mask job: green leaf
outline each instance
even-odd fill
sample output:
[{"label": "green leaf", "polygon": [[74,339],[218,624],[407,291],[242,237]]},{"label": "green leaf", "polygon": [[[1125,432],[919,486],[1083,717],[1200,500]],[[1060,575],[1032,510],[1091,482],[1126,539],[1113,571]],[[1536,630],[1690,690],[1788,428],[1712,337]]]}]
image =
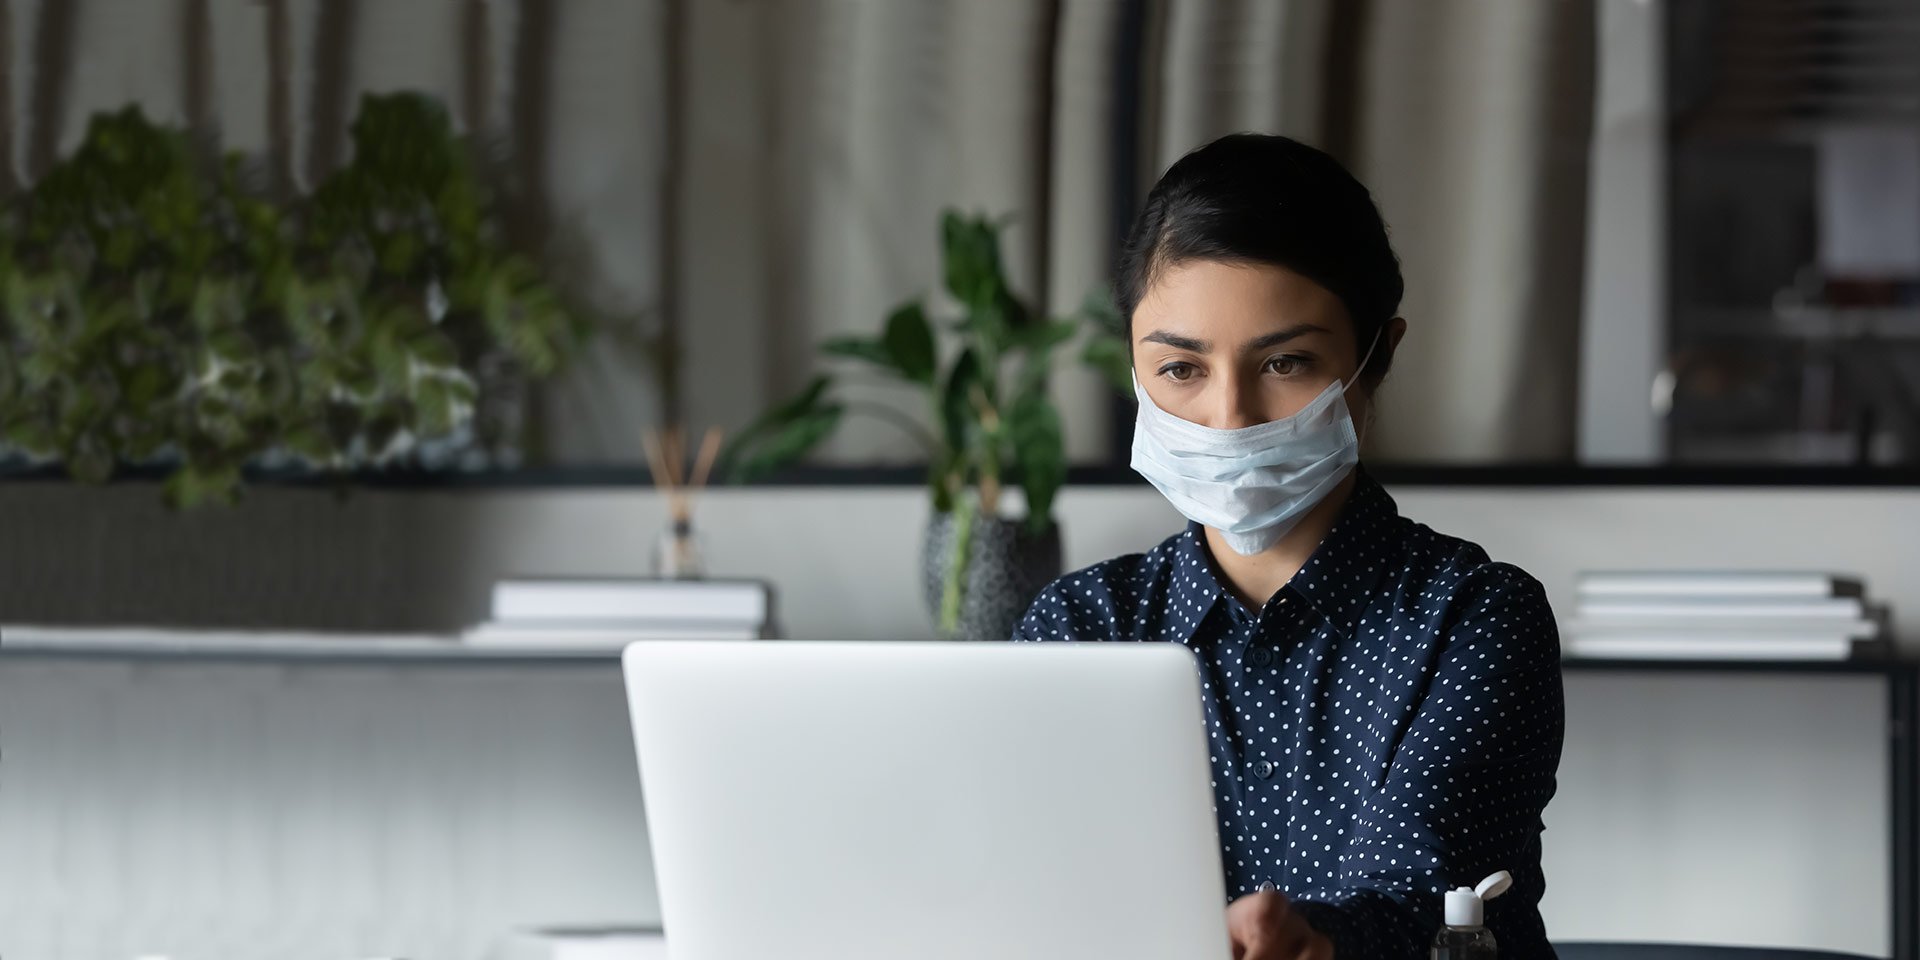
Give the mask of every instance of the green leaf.
[{"label": "green leaf", "polygon": [[[714,472],[734,482],[743,482],[788,464],[763,456],[770,445],[775,445],[775,438],[785,435],[792,424],[812,418],[817,419],[821,411],[833,405],[824,400],[832,382],[831,376],[818,375],[800,393],[769,410],[729,440],[718,459]],[[796,461],[811,449],[811,445],[792,454]],[[814,440],[824,439],[824,434]]]},{"label": "green leaf", "polygon": [[1035,392],[1043,393],[1047,390],[1051,371],[1050,357],[1043,353],[1028,355],[1013,386],[1013,392],[1016,397]]},{"label": "green leaf", "polygon": [[240,469],[235,465],[201,466],[190,464],[175,471],[163,484],[163,496],[168,504],[177,509],[186,509],[210,503],[233,503],[238,500],[241,483]]},{"label": "green leaf", "polygon": [[1054,497],[1065,481],[1067,472],[1062,424],[1058,413],[1043,388],[1022,393],[1007,412],[1008,431],[1021,483],[1027,497],[1029,529],[1039,533],[1052,523],[1051,510]]},{"label": "green leaf", "polygon": [[816,375],[799,394],[771,410],[767,417],[771,419],[791,419],[818,408],[826,392],[832,385],[832,378],[826,375]]},{"label": "green leaf", "polygon": [[878,339],[853,335],[832,337],[820,345],[821,351],[827,355],[863,360],[890,370],[897,370],[898,366],[885,343]]},{"label": "green leaf", "polygon": [[395,275],[407,275],[412,273],[416,264],[422,253],[420,239],[409,233],[396,233],[386,237],[380,247],[379,261],[383,272]]},{"label": "green leaf", "polygon": [[124,391],[128,404],[137,410],[144,411],[154,403],[171,385],[166,371],[157,365],[149,363],[137,366],[126,373]]},{"label": "green leaf", "polygon": [[1071,339],[1080,330],[1080,324],[1072,320],[1057,320],[1025,326],[1011,336],[1010,345],[1016,348],[1038,353],[1044,353]]},{"label": "green leaf", "polygon": [[945,442],[950,449],[964,456],[978,430],[978,411],[972,400],[972,392],[983,380],[982,371],[977,354],[970,348],[963,351],[949,372],[948,377],[940,392],[940,414]]},{"label": "green leaf", "polygon": [[57,453],[58,442],[51,429],[41,419],[23,420],[10,424],[4,434],[7,444],[35,456],[49,456]]},{"label": "green leaf", "polygon": [[787,421],[767,433],[735,468],[735,475],[742,480],[759,479],[797,462],[836,430],[845,409],[837,403],[828,403]]},{"label": "green leaf", "polygon": [[459,351],[452,339],[438,330],[428,330],[414,334],[408,341],[408,349],[419,362],[436,368],[455,369],[459,367]]},{"label": "green leaf", "polygon": [[997,228],[984,217],[963,215],[949,208],[943,212],[942,226],[945,282],[950,293],[973,312],[996,307],[1004,284],[999,256]]},{"label": "green leaf", "polygon": [[414,386],[413,400],[418,417],[417,432],[426,437],[444,436],[456,426],[456,398],[446,382],[437,378],[424,378]]},{"label": "green leaf", "polygon": [[115,460],[112,448],[96,434],[90,431],[80,434],[63,454],[68,472],[75,479],[85,483],[102,483],[112,476]]},{"label": "green leaf", "polygon": [[293,428],[283,437],[283,443],[288,450],[316,464],[326,464],[336,456],[336,450],[324,430],[309,426]]},{"label": "green leaf", "polygon": [[373,365],[381,385],[390,390],[403,389],[408,381],[410,370],[410,355],[400,341],[400,333],[394,322],[397,308],[381,318],[382,325],[373,331],[367,341]]},{"label": "green leaf", "polygon": [[375,458],[384,457],[405,428],[405,424],[396,413],[384,411],[367,422],[364,428],[368,449]]},{"label": "green leaf", "polygon": [[1032,325],[1027,323],[1026,308],[1008,292],[1003,290],[986,305],[970,307],[958,326],[959,332],[970,338],[975,348],[982,356],[984,366],[994,367],[1004,351],[1017,345],[1017,341]]},{"label": "green leaf", "polygon": [[933,383],[936,370],[936,349],[932,329],[921,305],[917,302],[909,302],[897,308],[888,318],[884,338],[884,344],[894,366],[911,381],[929,385]]},{"label": "green leaf", "polygon": [[955,451],[950,448],[944,448],[935,454],[929,465],[928,482],[932,494],[933,510],[944,513],[953,510],[965,483],[964,464]]},{"label": "green leaf", "polygon": [[213,331],[207,338],[207,347],[211,353],[225,363],[235,364],[245,362],[254,352],[254,348],[248,337],[240,330],[229,328],[221,328]]}]

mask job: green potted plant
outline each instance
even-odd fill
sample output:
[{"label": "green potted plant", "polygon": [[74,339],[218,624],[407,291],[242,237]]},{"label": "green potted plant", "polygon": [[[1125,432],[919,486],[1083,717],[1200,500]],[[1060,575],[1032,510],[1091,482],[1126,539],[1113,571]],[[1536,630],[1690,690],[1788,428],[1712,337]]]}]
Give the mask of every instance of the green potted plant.
[{"label": "green potted plant", "polygon": [[[921,565],[927,601],[942,638],[1004,639],[1038,590],[1061,572],[1060,534],[1051,506],[1066,477],[1063,426],[1047,392],[1054,355],[1062,346],[1087,331],[1081,358],[1126,384],[1126,348],[1096,296],[1075,317],[1041,317],[1017,297],[1006,280],[999,252],[999,224],[947,210],[942,219],[944,285],[960,315],[935,322],[923,300],[912,300],[892,310],[877,336],[837,336],[820,345],[825,354],[854,361],[921,389],[932,431],[910,422],[905,429],[926,452],[932,509]],[[837,429],[846,414],[867,409],[841,398],[834,375],[828,372],[739,432],[722,458],[723,475],[738,481],[765,477],[802,459]],[[1003,515],[1002,493],[1011,484],[1025,492],[1025,517]],[[943,349],[937,329],[953,335]]]},{"label": "green potted plant", "polygon": [[581,328],[529,261],[507,250],[465,150],[436,104],[415,94],[365,98],[353,126],[354,158],[308,196],[276,201],[251,188],[244,157],[214,154],[183,131],[153,124],[135,108],[95,116],[77,150],[9,204],[0,220],[0,453],[60,464],[76,479],[99,482],[127,465],[155,465],[167,470],[166,497],[177,506],[236,497],[245,467],[299,465],[336,472],[391,463],[418,463],[435,442],[472,452],[499,441],[486,407],[501,383],[551,372]]}]

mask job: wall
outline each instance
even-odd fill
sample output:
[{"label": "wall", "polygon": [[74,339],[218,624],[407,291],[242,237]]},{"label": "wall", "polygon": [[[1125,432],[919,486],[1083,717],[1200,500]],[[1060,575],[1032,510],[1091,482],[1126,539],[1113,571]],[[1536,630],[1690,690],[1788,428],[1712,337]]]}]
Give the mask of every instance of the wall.
[{"label": "wall", "polygon": [[[429,959],[478,956],[499,931],[516,924],[650,921],[656,915],[618,681],[608,670],[0,662],[0,852],[0,956],[102,960],[158,950],[174,956],[315,959],[382,953]],[[1560,797],[1548,811],[1549,920],[1557,936],[1696,939],[1885,951],[1883,701],[1859,679],[1575,676],[1568,678],[1570,729]],[[480,613],[490,580],[515,573],[638,573],[664,515],[657,497],[635,490],[388,492],[260,491],[238,511],[166,514],[151,488],[0,485],[0,621],[119,621],[447,630]],[[1707,564],[1856,570],[1896,608],[1920,606],[1920,542],[1920,490],[1414,489],[1397,492],[1403,511],[1534,571],[1565,611],[1575,571],[1584,567]],[[868,639],[925,635],[912,562],[926,505],[916,489],[720,490],[699,514],[717,571],[772,577],[792,636]],[[1149,488],[1069,489],[1060,503],[1071,565],[1145,547],[1177,524]]]},{"label": "wall", "polygon": [[[651,544],[666,522],[662,501],[645,490],[613,488],[354,492],[343,497],[323,489],[257,491],[240,509],[169,513],[149,486],[127,484],[97,489],[31,483],[0,486],[0,622],[166,623],[372,630],[453,630],[484,615],[488,584],[516,574],[646,574]],[[1920,528],[1920,490],[1890,488],[1421,487],[1394,491],[1402,513],[1483,544],[1494,557],[1516,563],[1540,578],[1558,609],[1570,610],[1575,573],[1585,568],[1726,566],[1851,571],[1868,579],[1870,593],[1909,610],[1920,609],[1920,540],[1900,533]],[[870,639],[920,635],[926,630],[913,563],[927,507],[920,489],[886,488],[715,489],[701,503],[699,522],[716,573],[768,577],[780,587],[785,623],[796,637]],[[1177,514],[1146,485],[1067,489],[1058,504],[1070,566],[1144,549],[1179,527]],[[1895,620],[1904,650],[1920,653],[1920,623]]]}]

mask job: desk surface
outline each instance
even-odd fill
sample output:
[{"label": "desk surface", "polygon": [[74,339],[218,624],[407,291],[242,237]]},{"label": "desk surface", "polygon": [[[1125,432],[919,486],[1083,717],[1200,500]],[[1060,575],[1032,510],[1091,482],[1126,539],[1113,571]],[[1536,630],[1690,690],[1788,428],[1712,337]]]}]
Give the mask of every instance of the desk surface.
[{"label": "desk surface", "polygon": [[[429,634],[386,635],[268,631],[204,631],[150,628],[0,627],[0,657],[12,659],[260,662],[264,663],[323,662],[330,665],[369,664],[544,666],[613,665],[619,660],[618,650],[556,646],[479,646],[462,643],[455,635]],[[1885,658],[1831,661],[1609,659],[1571,658],[1561,661],[1567,672],[1841,674],[1891,675],[1915,670],[1920,665],[1911,660]]]}]

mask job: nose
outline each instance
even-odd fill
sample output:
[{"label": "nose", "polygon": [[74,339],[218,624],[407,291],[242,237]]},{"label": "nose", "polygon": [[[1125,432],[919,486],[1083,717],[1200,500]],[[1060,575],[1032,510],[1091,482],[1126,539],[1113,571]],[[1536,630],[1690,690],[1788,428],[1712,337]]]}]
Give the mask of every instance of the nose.
[{"label": "nose", "polygon": [[1229,372],[1216,377],[1210,386],[1213,395],[1208,398],[1208,421],[1205,425],[1218,429],[1238,429],[1267,422],[1260,402],[1258,377],[1246,377],[1236,372]]}]

